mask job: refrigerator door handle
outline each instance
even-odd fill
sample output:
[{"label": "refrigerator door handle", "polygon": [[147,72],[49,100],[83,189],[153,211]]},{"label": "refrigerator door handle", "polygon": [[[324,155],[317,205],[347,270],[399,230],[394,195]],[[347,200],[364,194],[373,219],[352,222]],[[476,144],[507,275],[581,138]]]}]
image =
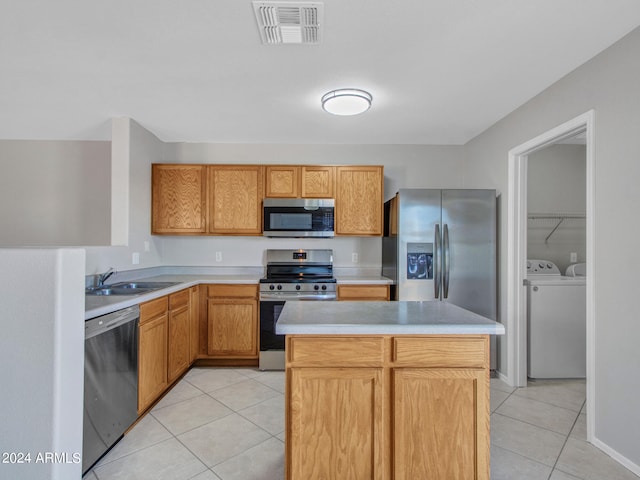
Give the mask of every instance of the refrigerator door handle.
[{"label": "refrigerator door handle", "polygon": [[443,229],[443,291],[443,298],[448,298],[449,283],[450,273],[450,256],[449,239],[449,235],[448,224],[444,224]]},{"label": "refrigerator door handle", "polygon": [[434,277],[434,298],[437,300],[440,296],[440,288],[441,276],[440,272],[441,268],[440,261],[441,263],[441,248],[440,229],[440,225],[436,223],[435,228],[435,237],[434,241],[435,247]]}]

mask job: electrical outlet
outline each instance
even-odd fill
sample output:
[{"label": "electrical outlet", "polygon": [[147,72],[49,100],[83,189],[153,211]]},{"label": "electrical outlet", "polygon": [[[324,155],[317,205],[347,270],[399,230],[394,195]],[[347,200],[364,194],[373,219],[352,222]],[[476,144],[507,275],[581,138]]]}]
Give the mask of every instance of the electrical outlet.
[{"label": "electrical outlet", "polygon": [[218,262],[222,262],[222,253],[221,251],[217,251],[216,253],[215,251],[215,261]]},{"label": "electrical outlet", "polygon": [[137,252],[133,252],[132,255],[132,264],[135,265],[139,264],[140,262],[140,254]]},{"label": "electrical outlet", "polygon": [[570,255],[570,262],[574,263],[577,262],[577,252],[571,252]]},{"label": "electrical outlet", "polygon": [[144,250],[145,252],[149,252],[150,250],[150,242],[148,241],[144,241]]},{"label": "electrical outlet", "polygon": [[358,258],[358,254],[357,252],[353,252],[352,255],[352,263],[358,263],[359,259]]}]

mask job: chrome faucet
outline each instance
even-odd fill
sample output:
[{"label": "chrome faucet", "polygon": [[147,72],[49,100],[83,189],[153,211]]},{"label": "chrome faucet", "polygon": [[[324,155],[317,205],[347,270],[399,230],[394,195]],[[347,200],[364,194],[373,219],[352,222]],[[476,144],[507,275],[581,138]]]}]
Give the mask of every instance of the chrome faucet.
[{"label": "chrome faucet", "polygon": [[111,266],[107,271],[101,274],[99,274],[97,284],[98,288],[99,287],[103,286],[105,281],[114,274],[117,273]]}]

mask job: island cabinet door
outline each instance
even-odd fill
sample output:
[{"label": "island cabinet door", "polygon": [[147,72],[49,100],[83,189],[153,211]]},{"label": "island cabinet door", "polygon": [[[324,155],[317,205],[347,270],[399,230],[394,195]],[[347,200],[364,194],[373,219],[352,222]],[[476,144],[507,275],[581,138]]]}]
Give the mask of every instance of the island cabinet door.
[{"label": "island cabinet door", "polygon": [[292,367],[290,375],[288,415],[287,448],[287,480],[334,479],[382,480],[388,478],[384,471],[386,464],[384,457],[387,442],[384,437],[384,425],[383,368],[298,368]]},{"label": "island cabinet door", "polygon": [[393,371],[393,459],[394,480],[412,480],[416,479],[447,480],[489,479],[489,394],[487,372],[481,369],[461,369],[451,368],[435,369],[400,368]]}]

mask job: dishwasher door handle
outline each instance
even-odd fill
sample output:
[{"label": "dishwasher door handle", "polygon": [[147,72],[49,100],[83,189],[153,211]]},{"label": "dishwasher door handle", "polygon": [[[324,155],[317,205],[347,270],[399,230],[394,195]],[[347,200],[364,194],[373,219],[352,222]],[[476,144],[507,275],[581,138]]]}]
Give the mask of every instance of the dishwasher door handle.
[{"label": "dishwasher door handle", "polygon": [[139,319],[139,305],[126,308],[85,321],[85,340],[118,327],[134,320]]}]

